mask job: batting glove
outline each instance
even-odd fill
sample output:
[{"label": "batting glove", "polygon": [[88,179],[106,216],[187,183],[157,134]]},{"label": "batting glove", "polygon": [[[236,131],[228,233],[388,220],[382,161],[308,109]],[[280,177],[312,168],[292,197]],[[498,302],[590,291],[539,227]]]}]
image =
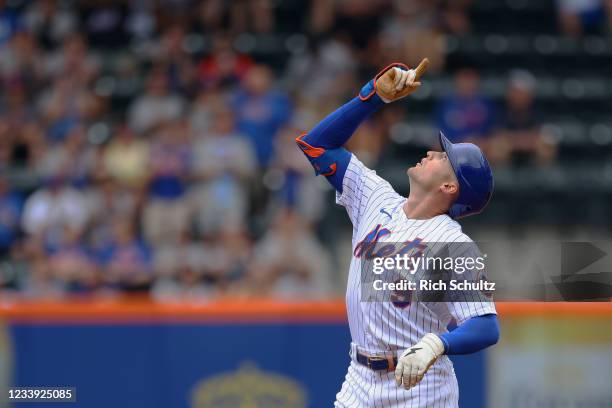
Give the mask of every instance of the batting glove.
[{"label": "batting glove", "polygon": [[420,341],[405,351],[398,360],[397,366],[395,372],[396,383],[398,387],[402,385],[407,390],[418,384],[422,379],[427,371],[444,352],[444,346],[441,339],[436,334],[428,333]]}]

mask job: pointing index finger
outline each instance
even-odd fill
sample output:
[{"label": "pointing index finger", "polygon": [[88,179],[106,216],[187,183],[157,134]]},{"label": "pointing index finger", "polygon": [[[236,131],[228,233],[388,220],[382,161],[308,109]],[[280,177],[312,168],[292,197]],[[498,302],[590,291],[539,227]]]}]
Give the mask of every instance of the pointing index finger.
[{"label": "pointing index finger", "polygon": [[429,65],[429,61],[428,58],[424,58],[420,63],[415,70],[415,81],[418,81],[420,78],[426,71]]}]

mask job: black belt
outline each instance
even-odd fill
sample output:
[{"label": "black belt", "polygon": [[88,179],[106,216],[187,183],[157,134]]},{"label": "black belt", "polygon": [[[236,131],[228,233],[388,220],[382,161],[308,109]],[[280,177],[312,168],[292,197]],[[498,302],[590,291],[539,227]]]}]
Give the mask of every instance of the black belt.
[{"label": "black belt", "polygon": [[364,355],[357,351],[356,356],[357,362],[375,371],[393,371],[397,364],[397,357],[375,357]]}]

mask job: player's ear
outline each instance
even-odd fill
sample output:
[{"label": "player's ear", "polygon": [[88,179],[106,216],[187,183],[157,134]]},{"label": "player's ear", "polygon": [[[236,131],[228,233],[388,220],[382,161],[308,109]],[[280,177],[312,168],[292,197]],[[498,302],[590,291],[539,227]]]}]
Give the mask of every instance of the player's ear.
[{"label": "player's ear", "polygon": [[448,194],[452,196],[456,195],[458,192],[458,187],[456,183],[452,182],[444,182],[440,187],[440,189],[443,193]]}]

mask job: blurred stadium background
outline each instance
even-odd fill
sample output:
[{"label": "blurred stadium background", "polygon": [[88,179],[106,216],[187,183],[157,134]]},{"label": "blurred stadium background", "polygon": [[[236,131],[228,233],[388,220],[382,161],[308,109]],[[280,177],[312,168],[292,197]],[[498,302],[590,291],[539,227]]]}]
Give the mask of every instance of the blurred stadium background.
[{"label": "blurred stadium background", "polygon": [[[465,231],[476,240],[609,240],[612,223],[612,81],[611,0],[310,0],[156,0],[111,1],[1,0],[0,7],[0,385],[77,385],[83,406],[209,407],[330,406],[348,363],[348,337],[341,304],[349,259],[351,227],[342,209],[333,204],[333,190],[314,174],[292,140],[350,97],[382,67],[393,60],[414,64],[427,55],[432,63],[421,90],[407,101],[386,107],[364,124],[350,142],[350,149],[405,194],[409,185],[404,171],[434,146],[438,128],[454,141],[472,140],[486,151],[494,167],[496,191],[484,214],[464,220]],[[612,407],[612,311],[605,305],[514,305],[502,305],[502,343],[489,353],[456,359],[464,407]],[[572,357],[560,357],[576,345],[583,349]],[[313,350],[326,359],[313,362]]]}]

